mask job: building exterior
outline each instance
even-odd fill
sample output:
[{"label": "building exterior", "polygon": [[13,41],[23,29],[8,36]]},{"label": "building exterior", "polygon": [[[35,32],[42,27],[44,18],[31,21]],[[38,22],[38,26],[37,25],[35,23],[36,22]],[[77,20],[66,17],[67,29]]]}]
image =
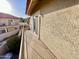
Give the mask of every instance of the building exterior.
[{"label": "building exterior", "polygon": [[[31,30],[27,32],[27,31],[25,32],[29,34],[25,34],[27,35],[27,42],[29,43],[27,49],[28,47],[28,59],[79,59],[79,12],[78,14],[79,10],[79,0],[27,0],[27,4],[26,13],[27,14],[31,16],[30,21],[30,28]],[[51,53],[48,52],[50,51]],[[45,48],[46,47],[48,48]]]},{"label": "building exterior", "polygon": [[19,17],[15,17],[15,16],[3,13],[0,13],[0,23],[1,27],[3,25],[14,25],[19,24],[17,23],[21,20],[20,19]]}]

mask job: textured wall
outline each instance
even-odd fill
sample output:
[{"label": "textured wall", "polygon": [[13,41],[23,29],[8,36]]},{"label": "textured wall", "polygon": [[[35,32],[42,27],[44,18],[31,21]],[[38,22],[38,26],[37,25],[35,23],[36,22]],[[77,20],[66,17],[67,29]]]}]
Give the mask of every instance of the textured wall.
[{"label": "textured wall", "polygon": [[14,25],[15,23],[19,23],[20,21],[20,19],[15,19],[5,18],[7,19],[3,18],[0,18],[0,24],[5,23],[7,26],[12,19],[12,23],[10,23]]},{"label": "textured wall", "polygon": [[43,2],[39,4],[41,4],[40,11],[41,9],[41,14],[47,14],[48,13],[57,11],[63,9],[74,6],[79,4],[79,0],[42,0]]},{"label": "textured wall", "polygon": [[[79,0],[51,0],[53,1],[46,3],[48,2],[44,2],[46,1],[44,0],[43,5],[41,2],[40,10],[39,10],[35,13],[34,12],[33,16],[36,15],[35,16],[40,14],[40,12],[43,16],[41,20],[40,37],[41,40],[48,48],[57,58],[58,59],[79,59],[79,7],[78,3],[79,5]],[[32,36],[30,35],[29,35],[30,37]],[[49,0],[45,0],[47,1]],[[35,42],[34,44],[36,44]],[[34,45],[33,47],[35,47]]]},{"label": "textured wall", "polygon": [[79,5],[75,5],[75,6],[64,9],[54,12],[49,13],[44,15],[41,21],[41,39],[47,46],[55,55],[58,59],[79,59]]},{"label": "textured wall", "polygon": [[34,32],[33,34],[32,32],[27,30],[25,33],[24,38],[24,42],[27,46],[27,49],[25,49],[29,52],[27,53],[28,55],[28,59],[57,59],[54,54],[50,52],[50,51],[46,46],[45,44],[44,46],[44,43],[37,39],[39,38],[35,35],[34,36]]}]

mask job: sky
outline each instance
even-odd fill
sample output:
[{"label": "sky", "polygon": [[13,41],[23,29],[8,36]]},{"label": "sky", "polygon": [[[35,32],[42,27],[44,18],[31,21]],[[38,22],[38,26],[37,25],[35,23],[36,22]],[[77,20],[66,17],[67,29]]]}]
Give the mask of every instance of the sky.
[{"label": "sky", "polygon": [[0,12],[11,14],[17,16],[22,17],[26,17],[25,13],[26,7],[26,0],[1,0],[0,3]]}]

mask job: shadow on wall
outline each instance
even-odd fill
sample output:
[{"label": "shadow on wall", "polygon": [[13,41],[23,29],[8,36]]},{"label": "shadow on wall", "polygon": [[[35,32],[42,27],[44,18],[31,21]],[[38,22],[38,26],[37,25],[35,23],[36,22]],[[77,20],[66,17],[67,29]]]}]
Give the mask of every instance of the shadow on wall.
[{"label": "shadow on wall", "polygon": [[38,10],[42,11],[41,12],[41,14],[45,14],[56,11],[70,7],[74,6],[79,4],[79,0],[42,0],[38,2],[40,3],[36,5],[32,11],[32,13],[30,14],[32,14]]}]

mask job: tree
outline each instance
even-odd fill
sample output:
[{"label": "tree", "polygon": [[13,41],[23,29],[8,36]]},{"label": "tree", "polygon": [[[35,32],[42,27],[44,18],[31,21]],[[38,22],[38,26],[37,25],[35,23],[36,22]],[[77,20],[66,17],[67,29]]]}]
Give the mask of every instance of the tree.
[{"label": "tree", "polygon": [[25,22],[23,18],[20,18],[20,22]]}]

